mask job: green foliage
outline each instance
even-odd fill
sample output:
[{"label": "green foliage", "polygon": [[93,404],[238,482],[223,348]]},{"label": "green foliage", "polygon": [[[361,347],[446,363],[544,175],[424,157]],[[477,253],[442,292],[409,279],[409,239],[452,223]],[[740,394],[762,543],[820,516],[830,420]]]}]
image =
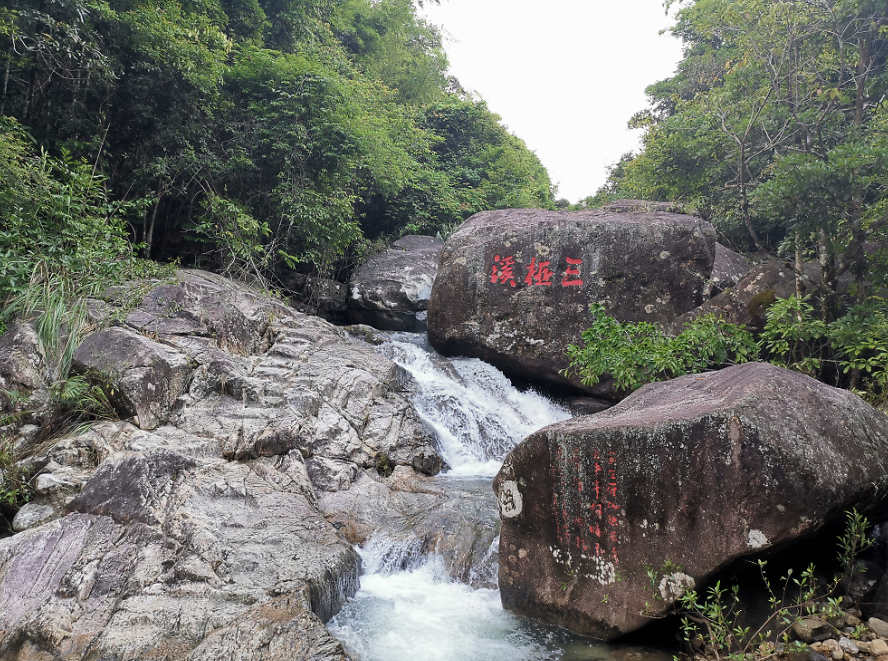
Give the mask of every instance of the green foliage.
[{"label": "green foliage", "polygon": [[74,351],[87,324],[86,299],[116,282],[156,272],[156,267],[137,260],[126,236],[126,216],[142,207],[139,202],[112,203],[108,200],[104,177],[95,174],[92,167],[69,158],[55,159],[44,153],[34,154],[25,145],[23,131],[13,122],[7,121],[0,137],[0,174],[5,184],[0,194],[0,298],[3,302],[0,319],[5,323],[17,316],[34,320],[37,333],[49,358],[55,360],[57,378],[65,378]]},{"label": "green foliage", "polygon": [[888,107],[883,103],[888,87],[888,34],[884,29],[885,6],[859,0],[779,0],[689,0],[681,3],[673,33],[684,41],[685,51],[675,76],[647,88],[651,106],[634,117],[630,125],[645,130],[642,151],[624,163],[597,198],[619,191],[622,197],[689,202],[722,233],[722,240],[763,252],[792,251],[798,263],[816,258],[821,273],[815,282],[804,282],[825,324],[841,315],[839,276],[853,274],[858,304],[884,284],[888,271],[864,246],[888,229],[888,180],[885,165],[888,160]]},{"label": "green foliage", "polygon": [[650,323],[620,322],[608,315],[601,304],[592,304],[593,325],[581,334],[583,345],[570,345],[566,353],[572,364],[567,373],[578,375],[584,384],[590,386],[609,376],[615,380],[617,392],[628,393],[647,383],[757,360],[763,360],[853,389],[873,404],[884,405],[888,396],[888,308],[882,299],[873,299],[863,304],[852,306],[844,315],[826,324],[817,315],[808,295],[802,298],[793,297],[769,300],[764,328],[756,341],[751,332],[712,315],[703,316],[686,323],[681,333],[672,338]]},{"label": "green foliage", "polygon": [[620,322],[607,314],[603,305],[591,303],[590,308],[593,318],[593,325],[582,333],[583,346],[570,345],[566,351],[571,363],[568,373],[576,373],[586,386],[595,385],[604,375],[610,375],[616,382],[617,390],[623,392],[635,390],[646,383],[663,380],[733,364],[738,364],[754,360],[758,354],[758,348],[751,334],[743,328],[723,321],[711,314],[688,322],[680,335],[671,338],[651,323]]},{"label": "green foliage", "polygon": [[0,14],[0,114],[17,118],[49,154],[70,153],[72,172],[86,158],[107,202],[117,201],[122,208],[108,217],[128,219],[129,239],[143,244],[144,255],[196,264],[252,279],[268,279],[281,265],[317,272],[333,272],[364,240],[419,231],[435,233],[484,208],[551,205],[550,182],[544,168],[520,140],[509,134],[483,103],[470,99],[449,76],[438,30],[421,18],[411,0],[191,0],[184,2],[133,0],[77,0],[51,4],[25,0]]},{"label": "green foliage", "polygon": [[11,520],[17,510],[31,499],[32,491],[28,483],[30,478],[29,472],[17,464],[11,443],[8,438],[0,438],[0,517],[6,519],[6,527],[11,529]]},{"label": "green foliage", "polygon": [[821,365],[819,357],[823,346],[822,341],[826,334],[826,325],[814,316],[815,312],[808,296],[800,299],[793,296],[785,299],[777,299],[768,307],[766,324],[760,338],[760,344],[772,358],[773,362],[815,377],[819,373]]},{"label": "green foliage", "polygon": [[41,269],[47,274],[77,274],[78,280],[87,288],[112,279],[113,275],[133,265],[132,249],[126,238],[125,217],[139,206],[136,202],[112,204],[108,199],[103,178],[95,174],[89,165],[69,158],[55,159],[43,153],[35,155],[27,148],[23,131],[13,121],[5,121],[0,134],[0,176],[4,183],[0,196],[0,298],[5,303],[4,318],[18,311],[12,300],[28,290],[32,279],[41,277]]}]

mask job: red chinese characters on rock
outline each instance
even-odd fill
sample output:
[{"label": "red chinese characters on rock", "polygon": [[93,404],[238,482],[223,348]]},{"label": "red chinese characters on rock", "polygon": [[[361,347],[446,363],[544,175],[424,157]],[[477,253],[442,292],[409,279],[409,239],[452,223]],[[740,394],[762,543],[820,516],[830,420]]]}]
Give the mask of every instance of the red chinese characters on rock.
[{"label": "red chinese characters on rock", "polygon": [[550,261],[541,261],[537,263],[536,258],[532,258],[531,264],[527,267],[528,273],[524,280],[525,284],[529,285],[544,286],[551,286],[554,273],[549,269]]},{"label": "red chinese characters on rock", "polygon": [[[583,554],[587,553],[602,561],[618,563],[619,530],[621,525],[621,509],[618,503],[617,457],[614,451],[608,451],[604,457],[598,448],[586,449],[574,448],[570,457],[565,456],[564,448],[558,446],[551,467],[551,475],[553,486],[553,512],[555,516],[556,538],[560,546],[577,550]],[[588,460],[584,461],[586,451],[592,452]]]},{"label": "red chinese characters on rock", "polygon": [[492,270],[491,283],[510,284],[513,289],[516,285],[514,278],[514,256],[502,257],[496,254]]},{"label": "red chinese characters on rock", "polygon": [[[492,267],[490,280],[492,284],[507,284],[514,288],[517,284],[514,274],[514,270],[516,266],[514,256],[505,256],[495,255]],[[524,267],[528,272],[523,281],[527,286],[552,286],[555,273],[550,269],[551,261],[540,261],[534,256],[529,266]],[[580,268],[583,260],[566,257],[566,266],[561,283],[562,287],[582,286],[584,281],[576,277],[580,275]]]},{"label": "red chinese characters on rock", "polygon": [[561,282],[562,287],[575,286],[583,286],[583,281],[572,276],[580,276],[579,266],[583,263],[581,259],[573,259],[569,257],[566,257],[567,267],[563,278]]}]

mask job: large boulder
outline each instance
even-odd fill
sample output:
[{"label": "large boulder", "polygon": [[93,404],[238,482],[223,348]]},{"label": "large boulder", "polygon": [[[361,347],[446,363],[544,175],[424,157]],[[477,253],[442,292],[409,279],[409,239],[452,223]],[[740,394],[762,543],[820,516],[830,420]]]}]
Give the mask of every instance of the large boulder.
[{"label": "large boulder", "polygon": [[[680,333],[685,323],[706,315],[712,314],[734,324],[746,326],[754,331],[761,330],[764,326],[768,307],[778,298],[787,298],[796,293],[796,280],[793,270],[776,261],[767,261],[752,268],[735,286],[731,287],[694,309],[678,317],[673,324],[674,333]],[[812,264],[806,268],[810,277],[815,276],[816,267]]]},{"label": "large boulder", "polygon": [[[494,483],[502,520],[499,581],[504,606],[523,615],[547,621],[596,638],[613,639],[652,621],[639,613],[664,615],[687,586],[702,586],[720,570],[743,556],[772,552],[811,535],[853,507],[880,517],[888,504],[888,417],[846,390],[838,390],[800,374],[767,364],[751,363],[716,372],[647,385],[607,412],[557,423],[529,436],[509,455]],[[663,566],[667,560],[683,569],[659,577],[653,587],[645,568]]]},{"label": "large boulder", "polygon": [[382,330],[392,330],[418,332],[425,330],[425,313],[438,268],[439,256],[444,244],[437,238],[429,236],[406,236],[394,242],[387,250],[373,256],[355,272],[350,283],[349,316],[352,324],[366,324]]},{"label": "large boulder", "polygon": [[715,291],[720,292],[727,288],[737,285],[750,271],[752,267],[748,260],[742,255],[733,251],[717,242],[715,246],[715,256],[710,280],[711,288]]},{"label": "large boulder", "polygon": [[472,216],[448,240],[441,254],[441,264],[429,304],[428,333],[431,344],[443,354],[478,357],[511,374],[575,386],[602,396],[614,395],[608,387],[584,388],[576,378],[565,377],[561,372],[570,365],[564,353],[592,323],[589,303],[602,303],[610,314],[623,321],[646,321],[664,326],[703,302],[704,288],[713,268],[715,234],[710,224],[695,217],[657,211],[615,214],[599,210],[572,212],[523,209],[483,212]]},{"label": "large boulder", "polygon": [[[5,659],[241,659],[310,659],[342,661],[344,652],[323,625],[357,589],[361,562],[351,545],[318,510],[318,490],[347,489],[363,470],[382,463],[404,470],[436,473],[444,465],[429,434],[406,397],[411,378],[401,367],[318,317],[304,315],[247,288],[204,272],[179,272],[173,281],[120,288],[90,303],[95,322],[119,324],[91,335],[80,347],[75,365],[110,394],[124,420],[100,422],[51,442],[33,424],[20,429],[12,440],[34,478],[34,499],[15,521],[15,535],[0,540],[0,658]],[[0,342],[25,346],[15,335]]]}]

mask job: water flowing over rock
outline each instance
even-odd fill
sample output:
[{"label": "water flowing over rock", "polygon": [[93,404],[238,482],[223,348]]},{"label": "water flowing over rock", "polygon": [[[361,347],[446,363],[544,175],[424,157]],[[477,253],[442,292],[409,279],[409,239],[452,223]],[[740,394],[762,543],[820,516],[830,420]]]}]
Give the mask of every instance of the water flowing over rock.
[{"label": "water flowing over rock", "polygon": [[[888,505],[888,418],[848,391],[838,390],[797,373],[766,364],[754,363],[644,386],[615,407],[601,413],[552,425],[528,437],[509,455],[494,483],[502,518],[499,582],[505,606],[516,612],[603,639],[613,639],[650,622],[638,613],[649,608],[654,615],[665,613],[673,599],[687,587],[704,584],[718,570],[741,557],[777,549],[812,534],[853,507],[879,515]],[[644,568],[659,566],[669,560],[684,569],[660,578],[658,601]]]},{"label": "water flowing over rock", "polygon": [[[343,660],[344,652],[323,626],[357,590],[361,560],[349,543],[318,511],[317,488],[347,488],[363,469],[374,467],[381,457],[392,466],[434,474],[444,465],[431,437],[405,396],[411,378],[403,368],[319,318],[305,316],[249,289],[205,272],[181,271],[175,281],[126,288],[91,306],[92,317],[115,324],[86,338],[74,362],[105,391],[124,420],[98,423],[83,433],[67,435],[49,446],[32,447],[28,463],[37,472],[35,501],[17,522],[18,534],[0,541],[0,658],[21,661],[46,658],[77,659],[308,659]],[[31,432],[18,439],[18,447],[27,450]]]},{"label": "water flowing over rock", "polygon": [[425,313],[438,269],[439,256],[444,244],[438,238],[427,236],[406,236],[394,242],[387,250],[373,256],[355,272],[350,283],[349,316],[353,324],[365,324],[384,330],[425,332]]},{"label": "water flowing over rock", "polygon": [[594,395],[613,396],[607,386],[587,388],[560,373],[569,365],[564,351],[593,323],[588,307],[593,302],[603,303],[610,314],[623,321],[647,321],[664,326],[703,302],[704,288],[712,270],[715,237],[712,225],[695,217],[657,211],[641,213],[611,213],[604,211],[562,212],[526,209],[482,212],[469,219],[448,239],[442,252],[440,269],[429,304],[428,331],[431,344],[443,354],[479,357],[509,373],[579,387]]},{"label": "water flowing over rock", "polygon": [[319,507],[348,540],[359,545],[385,540],[394,550],[389,559],[397,570],[406,568],[403,561],[437,555],[451,578],[474,586],[495,587],[496,504],[490,489],[490,480],[511,448],[528,434],[546,424],[569,417],[568,411],[533,392],[518,392],[499,370],[474,358],[446,359],[436,354],[421,336],[405,333],[369,333],[351,329],[377,344],[377,349],[408,371],[412,377],[411,403],[428,427],[433,430],[451,470],[447,477],[427,478],[405,466],[398,467],[385,479],[373,471],[365,471],[347,491],[336,488],[320,494]]}]

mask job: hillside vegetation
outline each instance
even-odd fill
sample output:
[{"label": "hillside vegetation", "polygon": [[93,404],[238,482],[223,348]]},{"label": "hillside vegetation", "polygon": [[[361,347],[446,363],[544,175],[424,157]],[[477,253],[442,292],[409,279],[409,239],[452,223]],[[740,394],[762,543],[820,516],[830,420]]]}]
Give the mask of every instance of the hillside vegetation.
[{"label": "hillside vegetation", "polygon": [[885,392],[888,363],[888,331],[885,296],[888,273],[888,10],[887,2],[865,0],[667,0],[666,7],[679,7],[673,33],[684,42],[684,54],[673,77],[648,87],[649,107],[635,115],[629,126],[644,129],[642,150],[624,155],[611,169],[606,185],[578,206],[595,207],[617,198],[686,202],[715,226],[722,241],[739,250],[780,258],[796,273],[796,296],[770,311],[772,337],[761,340],[764,356],[837,385]]},{"label": "hillside vegetation", "polygon": [[[268,277],[282,266],[328,275],[344,272],[376,239],[409,232],[442,233],[480,209],[552,205],[551,181],[537,158],[480,101],[465,93],[449,74],[439,31],[419,17],[411,0],[21,0],[0,8],[0,164],[4,170],[0,222],[0,300],[10,301],[40,262],[58,268],[56,256],[69,252],[66,242],[91,244],[95,230],[115,239],[79,248],[66,268],[94,268],[93,259],[112,260],[127,250],[115,241],[128,240],[139,256],[206,267],[236,275]],[[77,209],[58,210],[63,200],[77,200]],[[76,219],[90,219],[85,232]]]}]

